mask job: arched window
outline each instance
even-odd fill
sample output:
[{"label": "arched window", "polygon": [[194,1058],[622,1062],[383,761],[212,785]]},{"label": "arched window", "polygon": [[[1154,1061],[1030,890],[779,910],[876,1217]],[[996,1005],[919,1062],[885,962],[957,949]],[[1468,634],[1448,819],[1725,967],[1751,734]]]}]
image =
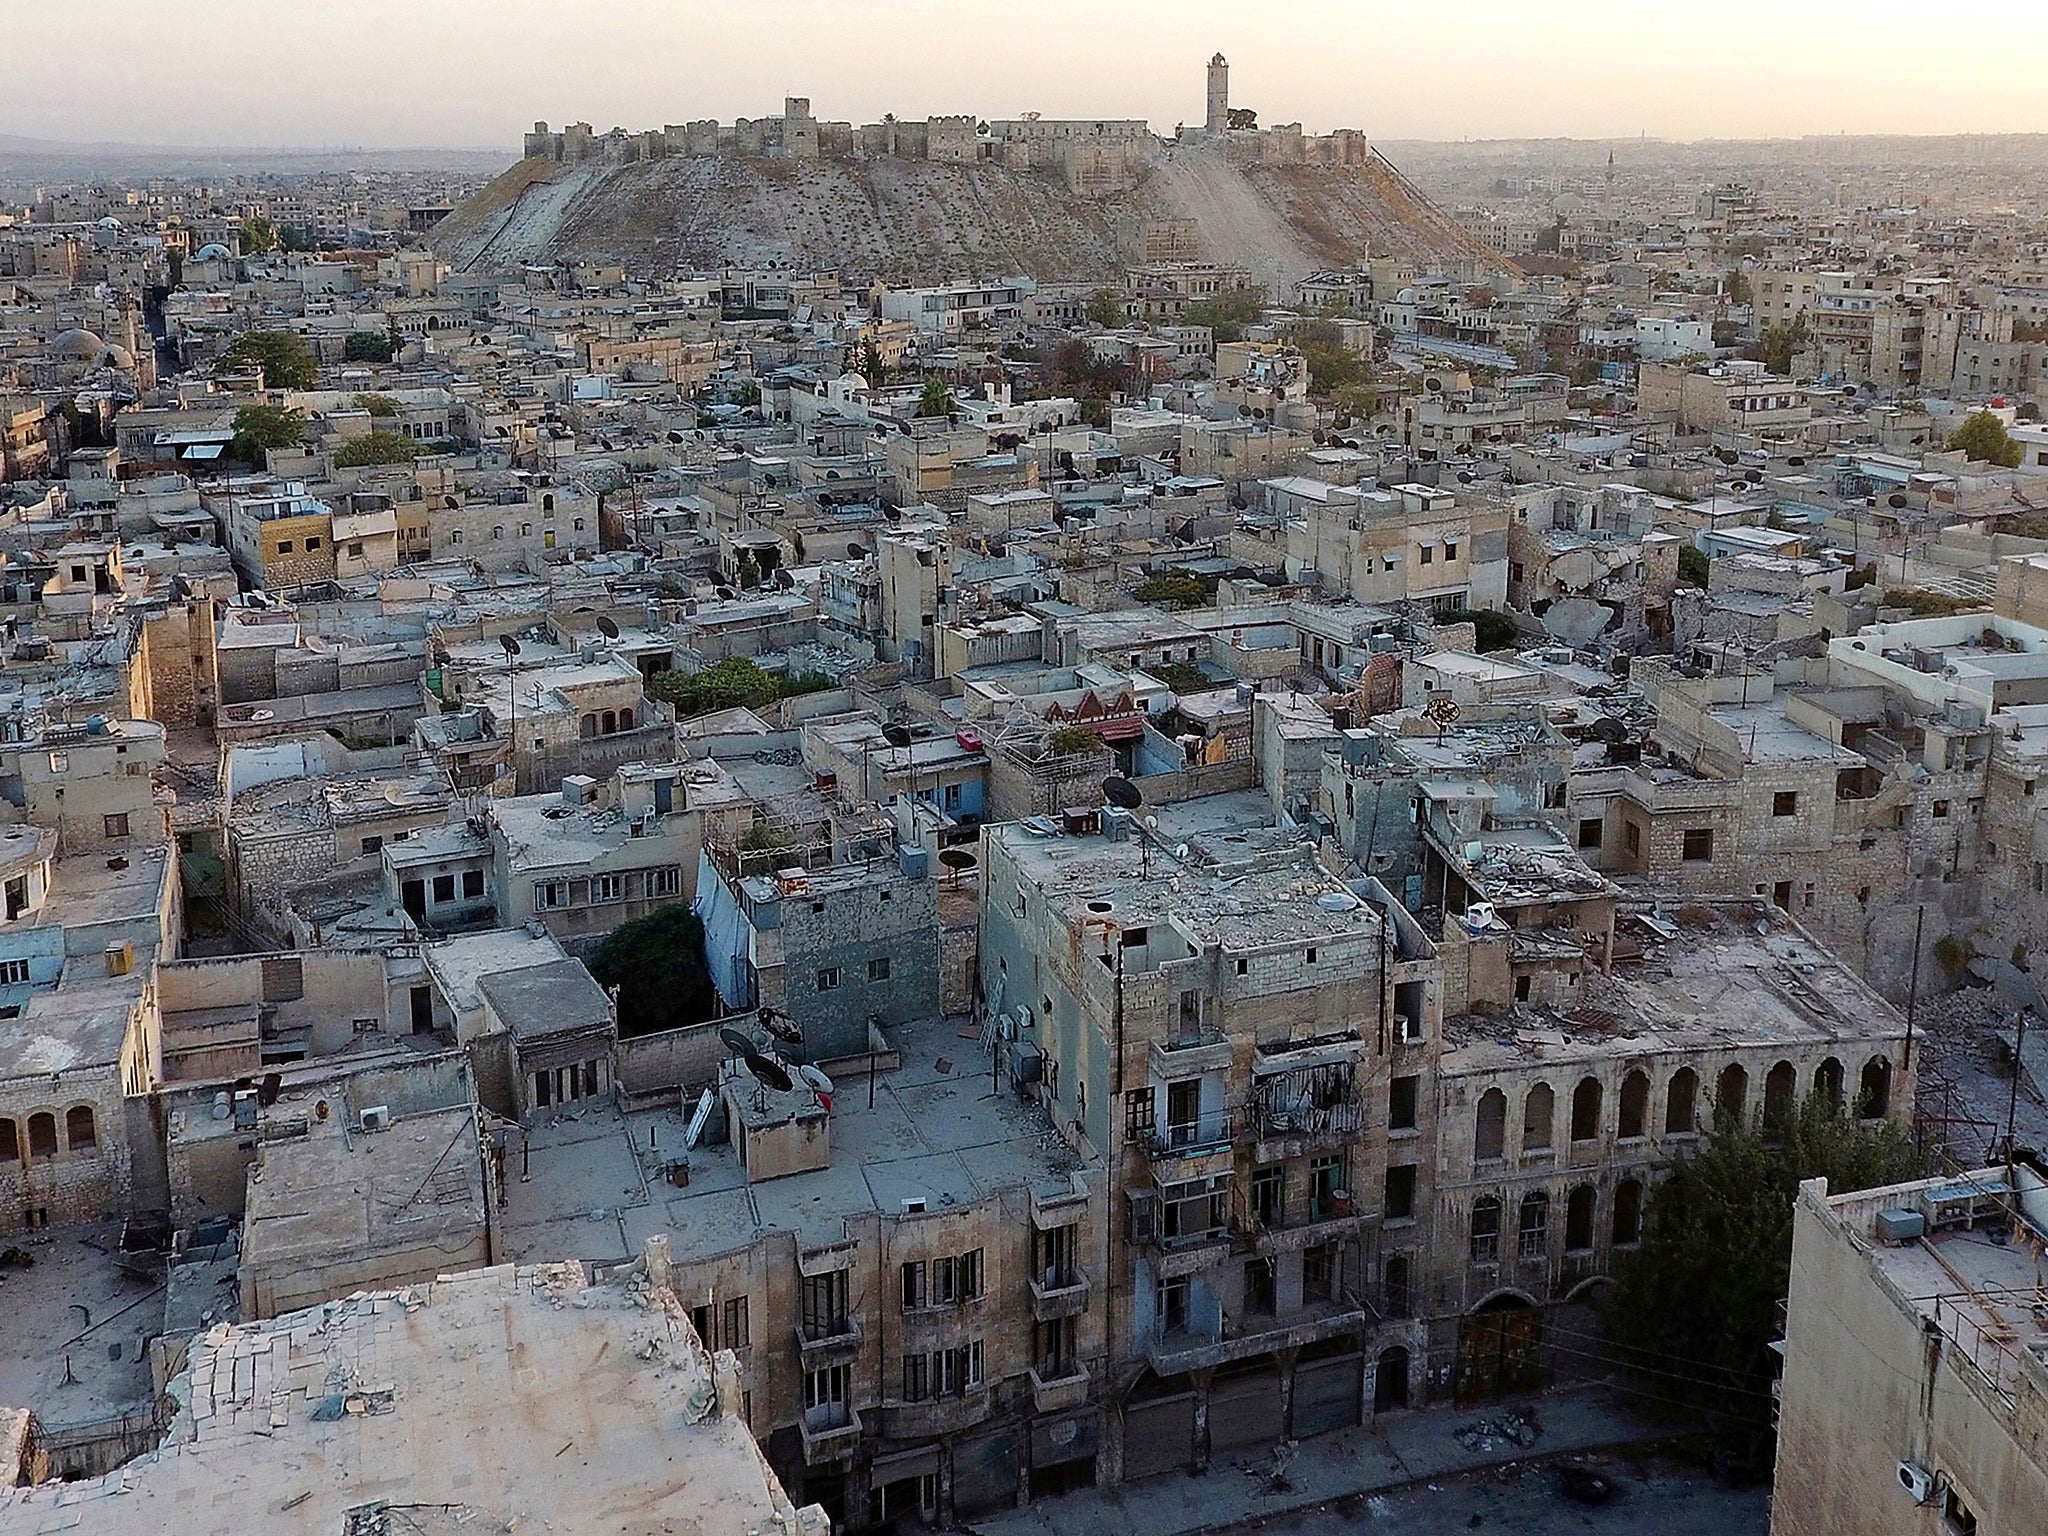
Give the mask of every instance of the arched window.
[{"label": "arched window", "polygon": [[1534,1191],[1524,1196],[1520,1204],[1518,1224],[1518,1256],[1529,1259],[1544,1257],[1547,1249],[1547,1229],[1549,1198],[1543,1191]]},{"label": "arched window", "polygon": [[1697,1074],[1690,1068],[1682,1068],[1673,1075],[1667,1090],[1667,1110],[1664,1129],[1667,1135],[1687,1135],[1697,1132]]},{"label": "arched window", "polygon": [[1498,1261],[1502,1203],[1496,1198],[1488,1196],[1476,1200],[1472,1209],[1470,1247],[1471,1261],[1476,1264],[1489,1264]]},{"label": "arched window", "polygon": [[1390,1318],[1406,1318],[1410,1307],[1409,1284],[1409,1259],[1403,1254],[1393,1254],[1386,1259],[1383,1270],[1383,1300],[1385,1315]]},{"label": "arched window", "polygon": [[1882,1118],[1888,1111],[1891,1087],[1892,1069],[1888,1058],[1881,1055],[1872,1058],[1865,1064],[1860,1077],[1857,1112],[1860,1117],[1868,1119]]},{"label": "arched window", "polygon": [[1640,1070],[1634,1070],[1626,1075],[1620,1092],[1618,1136],[1624,1139],[1642,1138],[1646,1133],[1647,1104],[1650,1086],[1648,1075]]},{"label": "arched window", "polygon": [[543,510],[547,512],[553,512],[555,505],[555,498],[553,492],[548,492],[543,494]]},{"label": "arched window", "polygon": [[1796,1088],[1796,1073],[1790,1061],[1781,1061],[1772,1067],[1766,1078],[1763,1108],[1763,1121],[1766,1132],[1781,1133],[1790,1126],[1793,1117]]},{"label": "arched window", "polygon": [[17,1123],[12,1119],[0,1117],[0,1162],[13,1162],[20,1160],[21,1152]]},{"label": "arched window", "polygon": [[628,732],[634,728],[634,711],[630,708],[626,708],[619,711],[619,730]]},{"label": "arched window", "polygon": [[1496,1088],[1489,1088],[1481,1097],[1478,1104],[1475,1123],[1474,1160],[1482,1162],[1501,1159],[1504,1155],[1506,1101],[1504,1093]]},{"label": "arched window", "polygon": [[1731,1063],[1720,1075],[1716,1091],[1715,1114],[1717,1124],[1740,1127],[1745,1119],[1747,1080],[1747,1070],[1739,1064]]},{"label": "arched window", "polygon": [[1575,1089],[1572,1101],[1570,1135],[1573,1142],[1593,1140],[1599,1135],[1602,1097],[1602,1089],[1598,1079],[1589,1076],[1581,1080]]},{"label": "arched window", "polygon": [[579,736],[584,739],[593,739],[599,730],[596,714],[586,714],[581,717],[579,724]]},{"label": "arched window", "polygon": [[97,1145],[93,1113],[91,1107],[80,1105],[67,1110],[65,1125],[67,1149],[73,1152],[91,1153],[96,1151]]},{"label": "arched window", "polygon": [[55,1158],[57,1150],[57,1134],[55,1116],[46,1111],[30,1115],[28,1122],[29,1156],[31,1160]]},{"label": "arched window", "polygon": [[1592,1185],[1580,1185],[1572,1190],[1568,1197],[1566,1218],[1565,1243],[1568,1252],[1587,1252],[1593,1247],[1598,1193]]},{"label": "arched window", "polygon": [[1612,1226],[1613,1243],[1618,1246],[1632,1245],[1640,1240],[1641,1230],[1643,1187],[1639,1180],[1627,1179],[1616,1185]]},{"label": "arched window", "polygon": [[1553,1091],[1547,1083],[1538,1083],[1529,1092],[1525,1100],[1523,1142],[1524,1149],[1546,1149],[1552,1146],[1555,1109]]},{"label": "arched window", "polygon": [[617,727],[617,720],[616,711],[606,710],[601,715],[600,734],[608,735],[616,733]]},{"label": "arched window", "polygon": [[1824,1060],[1814,1072],[1814,1091],[1831,1109],[1840,1110],[1843,1098],[1844,1068],[1840,1060],[1831,1056]]}]

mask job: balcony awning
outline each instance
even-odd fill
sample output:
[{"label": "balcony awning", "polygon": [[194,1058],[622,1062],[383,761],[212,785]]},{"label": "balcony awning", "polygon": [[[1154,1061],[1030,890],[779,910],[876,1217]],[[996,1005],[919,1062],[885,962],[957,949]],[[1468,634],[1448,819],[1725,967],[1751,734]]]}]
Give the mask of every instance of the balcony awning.
[{"label": "balcony awning", "polygon": [[1364,1053],[1364,1041],[1358,1037],[1305,1043],[1299,1047],[1283,1047],[1255,1052],[1252,1068],[1255,1077],[1276,1075],[1302,1069],[1357,1061]]}]

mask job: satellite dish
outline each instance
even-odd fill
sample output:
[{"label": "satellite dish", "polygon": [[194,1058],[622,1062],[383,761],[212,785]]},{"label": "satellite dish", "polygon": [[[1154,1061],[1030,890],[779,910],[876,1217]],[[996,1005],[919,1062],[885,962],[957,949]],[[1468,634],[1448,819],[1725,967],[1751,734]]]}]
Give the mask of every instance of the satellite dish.
[{"label": "satellite dish", "polygon": [[619,638],[620,632],[618,625],[607,615],[599,615],[596,622],[598,630],[607,638],[615,640]]},{"label": "satellite dish", "polygon": [[888,725],[883,728],[883,738],[890,746],[901,749],[911,747],[914,738],[908,729],[899,725]]},{"label": "satellite dish", "polygon": [[264,1073],[257,1090],[259,1107],[266,1108],[276,1103],[281,1090],[281,1074],[275,1071]]},{"label": "satellite dish", "polygon": [[714,589],[718,597],[728,600],[733,599],[736,595],[734,589],[724,584],[717,584]]},{"label": "satellite dish", "polygon": [[963,871],[975,867],[978,862],[976,855],[970,850],[962,847],[950,847],[939,850],[938,861],[946,868]]},{"label": "satellite dish", "polygon": [[1894,493],[1888,497],[1888,505],[1895,509],[1902,509],[1908,505],[1908,498],[1902,493]]},{"label": "satellite dish", "polygon": [[815,1065],[803,1064],[796,1068],[797,1077],[812,1091],[823,1108],[829,1113],[834,1089],[830,1078]]},{"label": "satellite dish", "polygon": [[1135,810],[1144,804],[1143,795],[1137,786],[1128,779],[1120,776],[1113,775],[1103,778],[1102,788],[1105,798],[1109,804],[1125,810]]},{"label": "satellite dish", "polygon": [[802,1028],[789,1015],[771,1007],[763,1006],[758,1011],[757,1018],[762,1029],[767,1033],[786,1042],[801,1045],[804,1040]]},{"label": "satellite dish", "polygon": [[521,651],[521,646],[518,640],[508,633],[500,636],[501,647],[508,659],[519,655]]},{"label": "satellite dish", "polygon": [[796,584],[794,578],[788,570],[782,568],[778,568],[772,573],[771,582],[777,589],[786,591],[793,590]]},{"label": "satellite dish", "polygon": [[865,548],[856,542],[848,545],[848,558],[858,560],[865,558],[866,554]]},{"label": "satellite dish", "polygon": [[746,1056],[755,1050],[750,1038],[738,1030],[725,1026],[718,1031],[718,1039],[736,1056]]},{"label": "satellite dish", "polygon": [[788,1092],[793,1088],[794,1082],[790,1075],[780,1063],[750,1047],[745,1054],[744,1060],[749,1071],[762,1086],[778,1092]]}]

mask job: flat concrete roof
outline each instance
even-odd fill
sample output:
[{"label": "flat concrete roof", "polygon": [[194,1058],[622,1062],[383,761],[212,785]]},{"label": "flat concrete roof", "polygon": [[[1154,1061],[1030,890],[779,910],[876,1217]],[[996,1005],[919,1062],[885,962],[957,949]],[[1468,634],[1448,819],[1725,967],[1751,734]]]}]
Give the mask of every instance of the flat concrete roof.
[{"label": "flat concrete roof", "polygon": [[[707,1359],[674,1295],[640,1278],[592,1287],[576,1265],[488,1268],[399,1290],[370,1293],[260,1323],[215,1325],[193,1341],[190,1368],[169,1386],[178,1411],[161,1448],[99,1480],[0,1490],[0,1529],[23,1532],[67,1528],[121,1536],[260,1525],[279,1536],[331,1536],[356,1526],[350,1512],[389,1504],[392,1528],[441,1533],[526,1529],[640,1536],[661,1529],[729,1536],[776,1529],[790,1508],[748,1433],[737,1402],[720,1401]],[[822,1533],[816,1513],[800,1529]]]},{"label": "flat concrete roof", "polygon": [[[150,1300],[156,1282],[124,1270],[113,1258],[119,1242],[119,1223],[105,1223],[30,1234],[10,1231],[1,1246],[20,1246],[32,1256],[31,1268],[0,1267],[0,1308],[8,1322],[0,1331],[0,1404],[30,1408],[49,1430],[63,1430],[145,1410],[152,1396],[146,1342],[162,1329],[162,1303]],[[4,1529],[5,1493],[0,1490],[0,1529]]]},{"label": "flat concrete roof", "polygon": [[548,1035],[609,1026],[612,1022],[611,1002],[581,961],[566,958],[505,973],[487,974],[478,981],[478,991],[517,1040],[534,1040]]}]

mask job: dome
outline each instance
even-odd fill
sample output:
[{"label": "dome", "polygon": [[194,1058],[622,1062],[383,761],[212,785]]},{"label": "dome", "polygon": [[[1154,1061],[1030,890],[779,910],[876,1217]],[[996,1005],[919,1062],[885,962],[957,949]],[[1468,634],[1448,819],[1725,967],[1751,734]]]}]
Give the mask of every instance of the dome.
[{"label": "dome", "polygon": [[106,343],[96,334],[80,328],[73,328],[62,332],[54,338],[50,350],[55,357],[85,361],[96,361],[106,349]]},{"label": "dome", "polygon": [[133,371],[135,364],[134,355],[126,348],[117,344],[109,344],[98,358],[98,366],[119,371]]},{"label": "dome", "polygon": [[196,253],[194,259],[198,261],[229,259],[231,254],[226,246],[216,241],[202,246]]},{"label": "dome", "polygon": [[123,227],[120,220],[112,216],[107,216],[97,220],[97,227],[110,230],[119,229]]}]

